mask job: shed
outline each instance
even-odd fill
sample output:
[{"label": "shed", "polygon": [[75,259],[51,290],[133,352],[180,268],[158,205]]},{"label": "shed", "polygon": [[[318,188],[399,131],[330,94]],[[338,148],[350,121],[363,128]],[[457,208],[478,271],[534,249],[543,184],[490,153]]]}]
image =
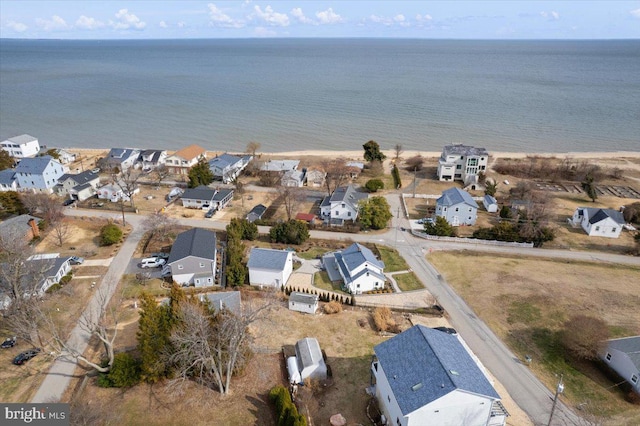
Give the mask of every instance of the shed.
[{"label": "shed", "polygon": [[489,195],[485,195],[483,199],[483,204],[485,208],[486,211],[490,213],[496,213],[498,210],[498,206],[497,201],[493,196]]},{"label": "shed", "polygon": [[317,295],[309,294],[298,292],[292,292],[289,297],[288,306],[290,310],[312,314],[315,314],[318,308],[318,303],[319,299]]},{"label": "shed", "polygon": [[295,346],[295,350],[298,367],[302,381],[308,378],[320,380],[323,380],[327,378],[327,368],[317,339],[309,337],[307,337],[298,341]]},{"label": "shed", "polygon": [[272,286],[279,288],[286,284],[293,270],[293,252],[284,250],[280,250],[261,248],[252,248],[250,252],[247,267],[249,271],[249,281],[250,285],[265,285]]},{"label": "shed", "polygon": [[257,204],[259,205],[254,206],[251,211],[247,214],[246,219],[247,220],[252,223],[256,221],[256,220],[260,220],[267,209],[267,207],[262,204]]}]

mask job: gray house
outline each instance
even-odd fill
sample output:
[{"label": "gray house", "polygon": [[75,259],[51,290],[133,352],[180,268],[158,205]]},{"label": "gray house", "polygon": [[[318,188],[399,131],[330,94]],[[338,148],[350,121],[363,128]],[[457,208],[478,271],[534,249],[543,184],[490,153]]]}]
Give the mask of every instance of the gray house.
[{"label": "gray house", "polygon": [[199,228],[194,228],[178,235],[172,247],[168,261],[165,267],[165,272],[170,272],[174,281],[179,284],[185,286],[193,285],[196,287],[202,287],[213,286],[216,282],[216,270],[217,242],[215,232]]},{"label": "gray house", "polygon": [[209,166],[215,178],[222,181],[224,183],[228,183],[233,181],[249,163],[253,157],[249,155],[243,156],[237,156],[225,153],[224,154],[217,156],[209,161]]},{"label": "gray house", "polygon": [[224,308],[233,313],[239,315],[241,312],[241,295],[239,291],[221,291],[219,292],[200,294],[200,301],[207,301],[213,309],[217,312]]},{"label": "gray house", "polygon": [[436,216],[444,217],[451,226],[469,225],[474,225],[477,218],[478,205],[469,193],[458,188],[451,188],[442,192],[442,196],[436,200]]},{"label": "gray house", "polygon": [[58,179],[58,183],[55,188],[56,194],[63,196],[67,196],[76,200],[83,201],[91,197],[97,193],[97,189],[100,183],[99,175],[90,170],[89,170],[76,174],[64,174]]},{"label": "gray house", "polygon": [[636,393],[640,394],[640,336],[634,336],[631,337],[608,340],[605,347],[600,353],[600,358],[623,379],[628,382]]},{"label": "gray house", "polygon": [[139,157],[140,153],[139,149],[127,148],[112,148],[104,159],[104,166],[108,169],[113,170],[116,168],[120,171],[125,171],[136,163]]},{"label": "gray house", "polygon": [[262,204],[257,204],[259,205],[254,206],[251,211],[247,214],[246,219],[247,220],[252,223],[262,218],[263,215],[267,209],[267,207]]},{"label": "gray house", "polygon": [[188,188],[181,196],[183,206],[189,208],[222,210],[233,198],[233,189],[214,189],[202,185],[195,188]]}]

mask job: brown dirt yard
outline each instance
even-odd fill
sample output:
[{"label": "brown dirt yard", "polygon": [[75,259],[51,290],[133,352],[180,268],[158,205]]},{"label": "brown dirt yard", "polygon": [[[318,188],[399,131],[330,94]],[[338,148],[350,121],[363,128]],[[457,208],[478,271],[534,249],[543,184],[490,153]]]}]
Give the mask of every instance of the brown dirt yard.
[{"label": "brown dirt yard", "polygon": [[569,363],[562,351],[558,333],[565,321],[575,314],[584,314],[603,319],[609,326],[613,338],[640,334],[640,285],[640,268],[611,264],[594,264],[546,259],[529,259],[525,257],[495,256],[463,251],[459,252],[436,252],[426,257],[472,308],[513,351],[519,357],[529,354],[533,357],[532,370],[551,389],[555,388],[558,373],[565,373],[565,396],[572,407],[583,406],[582,413],[588,413],[607,425],[640,424],[640,409],[625,401],[622,393],[595,363]]}]

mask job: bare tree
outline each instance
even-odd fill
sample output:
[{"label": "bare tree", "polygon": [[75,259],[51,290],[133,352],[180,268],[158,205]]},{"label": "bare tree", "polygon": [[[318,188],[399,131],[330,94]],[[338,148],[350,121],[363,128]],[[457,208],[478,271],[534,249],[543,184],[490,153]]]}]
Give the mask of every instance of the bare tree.
[{"label": "bare tree", "polygon": [[155,182],[159,186],[163,180],[165,180],[170,174],[169,168],[164,164],[160,164],[162,165],[159,165],[154,169],[152,174]]},{"label": "bare tree", "polygon": [[246,364],[249,354],[248,347],[250,340],[249,326],[264,317],[265,313],[275,304],[272,297],[267,300],[256,303],[256,299],[245,303],[241,312],[234,313],[226,309],[213,313],[211,308],[193,302],[181,304],[180,319],[179,325],[172,332],[171,341],[175,350],[169,357],[169,362],[176,367],[175,378],[170,385],[181,392],[184,385],[192,376],[204,386],[215,386],[223,394],[229,393],[232,375],[238,368]]},{"label": "bare tree", "polygon": [[46,193],[21,193],[21,199],[25,207],[29,212],[31,214],[39,213],[48,224],[52,224],[58,220],[63,216],[63,205],[58,198]]},{"label": "bare tree", "polygon": [[71,231],[68,221],[63,218],[56,221],[51,224],[52,231],[55,238],[58,246],[62,246],[68,237]]},{"label": "bare tree", "polygon": [[406,160],[406,170],[411,171],[421,171],[424,165],[424,158],[419,154],[417,155],[412,157]]},{"label": "bare tree", "polygon": [[278,197],[281,201],[284,206],[286,215],[287,215],[287,220],[291,220],[295,209],[300,203],[304,200],[305,196],[304,192],[298,187],[290,187],[281,185],[277,187],[277,191]]},{"label": "bare tree", "polygon": [[278,171],[272,171],[262,170],[258,172],[260,186],[273,187],[277,185],[280,181],[282,177],[282,172]]},{"label": "bare tree", "polygon": [[260,149],[261,145],[259,142],[253,141],[248,143],[246,149],[247,153],[249,153],[253,156],[255,156],[257,150]]},{"label": "bare tree", "polygon": [[154,240],[161,241],[168,240],[171,235],[176,229],[178,225],[178,221],[164,213],[160,212],[154,212],[146,217],[142,224],[143,228],[148,234],[148,243]]},{"label": "bare tree", "polygon": [[33,248],[17,229],[13,229],[0,233],[0,293],[9,297],[11,304],[19,303],[23,299],[28,298],[39,293],[38,287],[42,285],[45,273],[51,266],[52,262],[48,260],[33,261],[28,258],[34,254]]},{"label": "bare tree", "polygon": [[112,174],[112,178],[115,184],[119,187],[122,192],[124,196],[129,198],[131,207],[135,207],[134,202],[133,196],[138,188],[138,181],[141,177],[141,173],[137,170],[132,167],[130,167],[125,170],[119,173]]},{"label": "bare tree", "polygon": [[326,172],[325,184],[328,194],[332,193],[339,187],[348,180],[350,171],[344,159],[326,159],[321,162],[321,168]]},{"label": "bare tree", "polygon": [[403,152],[403,146],[400,144],[396,144],[394,147],[394,152],[396,164],[398,161],[400,156]]}]

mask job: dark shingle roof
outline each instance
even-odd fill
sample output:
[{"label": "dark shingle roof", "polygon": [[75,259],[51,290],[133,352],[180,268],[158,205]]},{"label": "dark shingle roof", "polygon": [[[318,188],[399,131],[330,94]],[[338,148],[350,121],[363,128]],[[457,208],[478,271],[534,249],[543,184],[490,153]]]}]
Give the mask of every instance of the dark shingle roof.
[{"label": "dark shingle roof", "polygon": [[599,222],[609,217],[617,223],[621,225],[626,223],[622,213],[616,210],[610,209],[586,208],[588,212],[589,218],[589,223],[594,224]]},{"label": "dark shingle roof", "polygon": [[50,156],[46,155],[41,157],[27,158],[22,159],[16,168],[16,173],[23,173],[42,174],[48,165],[52,161],[56,161]]},{"label": "dark shingle roof", "polygon": [[78,185],[84,184],[92,181],[99,178],[99,175],[90,170],[89,170],[76,174],[65,174],[61,176],[58,180],[59,182],[63,182],[68,179],[72,180]]},{"label": "dark shingle roof", "polygon": [[384,267],[384,263],[376,258],[372,251],[366,247],[358,243],[354,243],[346,249],[341,252],[341,256],[345,264],[350,272],[365,262],[368,262],[381,268],[382,270]]},{"label": "dark shingle roof", "polygon": [[252,248],[249,255],[249,259],[247,265],[248,268],[256,268],[280,271],[284,269],[287,260],[291,252],[283,250],[268,249],[262,248]]},{"label": "dark shingle roof", "polygon": [[298,292],[292,292],[289,296],[289,300],[295,302],[306,304],[314,304],[318,302],[319,297],[316,295]]},{"label": "dark shingle roof", "polygon": [[396,336],[376,346],[374,350],[380,364],[383,368],[393,393],[403,414],[407,415],[424,406],[458,389],[495,399],[501,398],[456,336],[422,326],[416,325]]},{"label": "dark shingle roof", "polygon": [[212,201],[221,201],[223,200],[231,194],[233,193],[233,189],[221,189],[216,191],[212,199]]},{"label": "dark shingle roof", "polygon": [[469,205],[473,207],[478,208],[477,202],[473,199],[469,193],[458,188],[451,188],[444,191],[443,192],[441,197],[437,199],[437,204],[445,206],[451,206],[463,203]]},{"label": "dark shingle roof", "polygon": [[471,146],[467,146],[462,144],[444,145],[443,152],[443,156],[445,157],[449,155],[474,156],[488,156],[488,151],[484,148],[478,148]]},{"label": "dark shingle roof", "polygon": [[216,246],[216,236],[215,232],[199,228],[194,228],[178,235],[172,247],[168,261],[168,265],[189,256],[193,256],[211,260],[215,260]]},{"label": "dark shingle roof", "polygon": [[233,165],[242,161],[242,157],[235,156],[230,154],[225,153],[218,156],[208,161],[211,168],[216,167],[223,169],[228,166]]},{"label": "dark shingle roof", "polygon": [[0,184],[3,184],[9,186],[15,181],[15,170],[11,169],[0,170]]},{"label": "dark shingle roof", "polygon": [[[343,202],[349,204],[354,210],[358,211],[358,204],[360,200],[368,198],[368,195],[369,194],[357,191],[351,184],[347,186],[339,187],[333,193],[330,198],[330,203],[339,202]],[[323,199],[323,206],[325,202]]]},{"label": "dark shingle roof", "polygon": [[608,347],[615,349],[627,354],[635,366],[640,370],[640,336],[634,336],[630,337],[610,340],[608,342]]},{"label": "dark shingle roof", "polygon": [[221,310],[223,307],[232,312],[236,314],[240,314],[241,304],[241,295],[239,291],[227,291],[223,292],[208,293],[199,296],[202,302],[206,298],[216,312]]},{"label": "dark shingle roof", "polygon": [[184,191],[180,198],[187,199],[191,199],[211,201],[216,193],[214,189],[202,185],[195,188],[190,188]]}]

